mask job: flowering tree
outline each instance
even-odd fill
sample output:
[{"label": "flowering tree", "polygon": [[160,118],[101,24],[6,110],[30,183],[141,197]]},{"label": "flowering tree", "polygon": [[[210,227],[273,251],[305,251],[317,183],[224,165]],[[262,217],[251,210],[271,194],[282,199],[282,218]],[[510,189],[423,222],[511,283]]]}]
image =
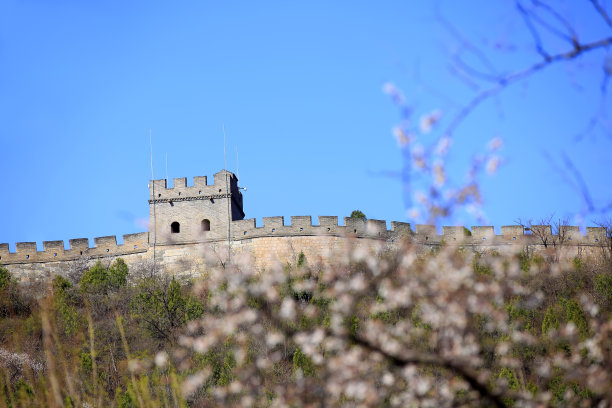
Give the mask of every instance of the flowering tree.
[{"label": "flowering tree", "polygon": [[194,401],[212,399],[223,404],[250,406],[324,405],[459,406],[487,405],[500,406],[527,406],[611,403],[612,354],[609,292],[593,283],[599,279],[610,279],[610,265],[598,266],[596,259],[588,268],[586,261],[554,261],[564,257],[542,256],[526,259],[518,254],[476,253],[451,247],[422,251],[408,243],[393,249],[380,246],[372,252],[356,244],[334,258],[331,264],[290,268],[279,266],[260,274],[247,262],[212,270],[196,289],[208,298],[206,318],[189,323],[188,334],[181,339],[183,364],[195,361],[194,374],[183,383],[183,393]]}]

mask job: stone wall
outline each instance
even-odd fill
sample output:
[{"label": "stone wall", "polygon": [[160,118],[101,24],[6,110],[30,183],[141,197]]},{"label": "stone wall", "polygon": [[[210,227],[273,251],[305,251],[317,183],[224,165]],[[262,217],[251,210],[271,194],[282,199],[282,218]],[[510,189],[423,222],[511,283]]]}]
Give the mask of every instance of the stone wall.
[{"label": "stone wall", "polygon": [[[291,223],[286,225],[283,217],[265,217],[262,226],[257,226],[254,219],[231,222],[231,257],[250,258],[254,267],[262,271],[271,267],[277,262],[296,264],[299,252],[304,252],[309,263],[323,262],[335,254],[342,253],[346,245],[359,245],[368,249],[379,249],[406,240],[424,248],[442,245],[459,245],[477,250],[487,250],[491,249],[519,251],[528,246],[535,250],[562,247],[567,248],[572,256],[595,250],[609,243],[605,228],[588,227],[585,235],[581,234],[577,227],[562,227],[561,235],[552,235],[550,226],[532,226],[531,234],[526,234],[521,226],[501,226],[501,235],[495,235],[493,227],[473,227],[469,230],[463,227],[443,227],[440,235],[434,226],[416,225],[413,231],[409,223],[391,222],[391,229],[386,229],[386,221],[344,218],[344,225],[338,225],[338,217],[321,216],[314,226],[310,216],[291,216]],[[0,260],[15,276],[28,281],[44,279],[57,274],[67,275],[76,269],[92,265],[98,260],[108,263],[121,256],[131,269],[152,267],[154,257],[158,269],[168,273],[193,276],[203,273],[209,265],[227,262],[227,237],[203,238],[191,242],[179,241],[151,244],[148,233],[123,235],[124,244],[118,245],[115,236],[94,238],[94,247],[89,247],[87,239],[69,240],[69,249],[64,249],[64,241],[47,241],[43,243],[43,251],[37,251],[35,243],[16,243],[16,252],[10,252],[7,244],[0,244]]]}]

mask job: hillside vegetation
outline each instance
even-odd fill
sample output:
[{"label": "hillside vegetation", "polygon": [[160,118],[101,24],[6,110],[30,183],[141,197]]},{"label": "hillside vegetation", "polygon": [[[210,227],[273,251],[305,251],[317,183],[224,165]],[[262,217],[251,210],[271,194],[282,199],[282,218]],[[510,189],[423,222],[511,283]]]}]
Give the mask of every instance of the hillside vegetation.
[{"label": "hillside vegetation", "polygon": [[338,254],[330,264],[316,264],[300,253],[294,265],[281,265],[266,271],[255,270],[249,263],[237,260],[229,266],[205,269],[196,281],[186,281],[156,272],[148,264],[130,271],[121,259],[99,263],[75,275],[36,285],[21,284],[0,266],[0,407],[57,406],[177,407],[186,406],[608,406],[612,405],[612,260],[607,247],[569,260],[556,250],[538,253],[475,252],[452,246],[423,251],[408,245],[393,249],[380,247],[376,254],[356,246]]}]

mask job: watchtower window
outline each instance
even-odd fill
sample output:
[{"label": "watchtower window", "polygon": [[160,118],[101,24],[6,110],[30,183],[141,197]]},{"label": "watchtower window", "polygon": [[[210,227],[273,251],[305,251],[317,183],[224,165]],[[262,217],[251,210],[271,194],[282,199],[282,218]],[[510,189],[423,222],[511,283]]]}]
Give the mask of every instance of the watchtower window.
[{"label": "watchtower window", "polygon": [[202,231],[210,231],[210,221],[207,219],[205,219],[201,221],[201,227]]},{"label": "watchtower window", "polygon": [[176,222],[171,223],[171,233],[180,233],[180,225],[179,223],[175,221]]}]

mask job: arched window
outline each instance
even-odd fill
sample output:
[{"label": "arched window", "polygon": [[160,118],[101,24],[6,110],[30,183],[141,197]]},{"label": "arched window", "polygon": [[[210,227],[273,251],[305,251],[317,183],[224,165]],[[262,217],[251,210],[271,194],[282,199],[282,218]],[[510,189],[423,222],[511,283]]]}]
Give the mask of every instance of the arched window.
[{"label": "arched window", "polygon": [[201,230],[204,231],[210,231],[210,221],[207,219],[203,219],[201,223]]},{"label": "arched window", "polygon": [[180,225],[177,221],[171,223],[171,233],[179,233],[180,231]]}]

